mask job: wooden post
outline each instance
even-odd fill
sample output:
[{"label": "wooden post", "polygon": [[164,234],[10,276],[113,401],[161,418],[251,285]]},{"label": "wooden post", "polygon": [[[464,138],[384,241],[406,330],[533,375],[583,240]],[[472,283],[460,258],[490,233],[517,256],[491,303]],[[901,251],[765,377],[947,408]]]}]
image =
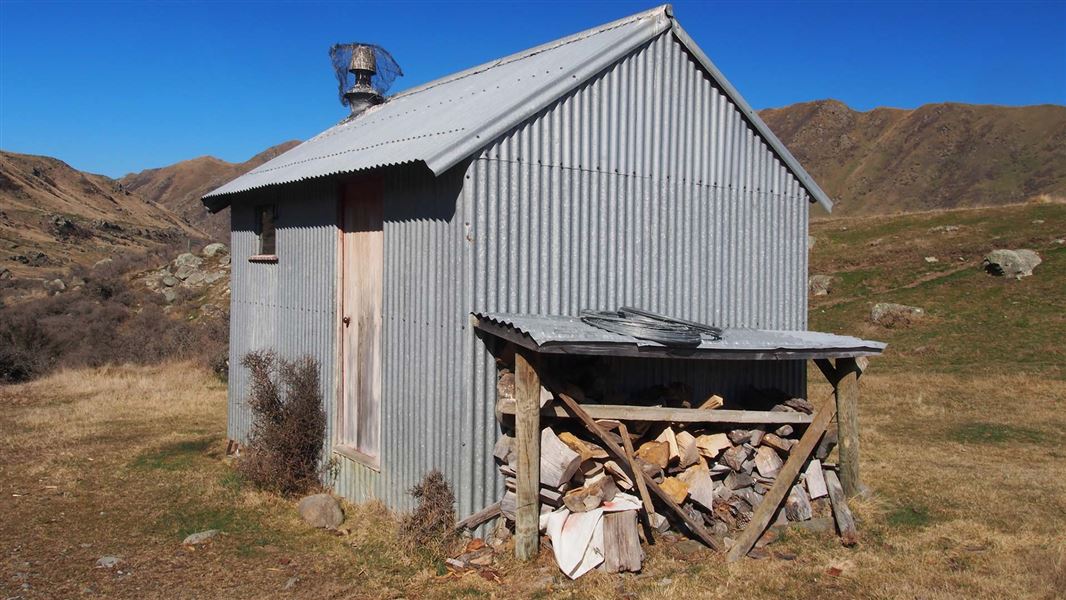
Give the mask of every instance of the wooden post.
[{"label": "wooden post", "polygon": [[517,461],[516,472],[515,550],[516,558],[523,561],[535,559],[539,552],[540,476],[540,441],[541,437],[540,416],[540,379],[535,367],[536,355],[523,350],[515,353],[515,420]]},{"label": "wooden post", "polygon": [[858,404],[859,397],[858,378],[862,371],[855,358],[841,358],[836,360],[836,381],[834,387],[837,412],[839,463],[839,473],[842,486],[847,497],[854,497],[861,489],[859,470],[859,437]]}]

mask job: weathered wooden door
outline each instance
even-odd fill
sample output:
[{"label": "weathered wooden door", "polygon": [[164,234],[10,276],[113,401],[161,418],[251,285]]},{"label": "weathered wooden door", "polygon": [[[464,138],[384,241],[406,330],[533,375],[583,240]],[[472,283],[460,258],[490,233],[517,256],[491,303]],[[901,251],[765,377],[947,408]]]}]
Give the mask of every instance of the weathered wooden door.
[{"label": "weathered wooden door", "polygon": [[339,413],[341,443],[363,455],[372,466],[377,466],[380,458],[381,382],[381,351],[383,252],[383,207],[381,177],[361,177],[347,183],[344,188],[342,203],[342,263],[341,267],[342,307],[342,391]]}]

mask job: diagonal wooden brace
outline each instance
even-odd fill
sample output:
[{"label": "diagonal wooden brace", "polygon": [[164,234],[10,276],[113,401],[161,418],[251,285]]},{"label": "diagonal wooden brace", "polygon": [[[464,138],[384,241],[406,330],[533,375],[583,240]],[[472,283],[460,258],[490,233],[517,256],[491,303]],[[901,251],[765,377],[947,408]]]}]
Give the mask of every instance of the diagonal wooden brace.
[{"label": "diagonal wooden brace", "polygon": [[836,403],[832,397],[822,402],[816,412],[813,420],[799,441],[791,450],[788,458],[779,472],[773,485],[756,508],[749,523],[729,550],[727,557],[728,562],[736,561],[746,555],[766,529],[784,499],[791,489],[797,476],[818,443],[836,413]]}]

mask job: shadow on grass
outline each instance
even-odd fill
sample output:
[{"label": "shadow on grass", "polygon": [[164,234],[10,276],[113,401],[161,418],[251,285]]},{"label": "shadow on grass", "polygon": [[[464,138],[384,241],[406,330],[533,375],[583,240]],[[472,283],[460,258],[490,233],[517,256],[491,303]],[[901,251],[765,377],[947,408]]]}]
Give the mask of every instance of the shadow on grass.
[{"label": "shadow on grass", "polygon": [[186,440],[166,445],[156,450],[145,452],[136,457],[130,466],[136,469],[177,471],[190,468],[195,459],[204,455],[211,446],[216,441],[214,437],[205,437],[192,440]]}]

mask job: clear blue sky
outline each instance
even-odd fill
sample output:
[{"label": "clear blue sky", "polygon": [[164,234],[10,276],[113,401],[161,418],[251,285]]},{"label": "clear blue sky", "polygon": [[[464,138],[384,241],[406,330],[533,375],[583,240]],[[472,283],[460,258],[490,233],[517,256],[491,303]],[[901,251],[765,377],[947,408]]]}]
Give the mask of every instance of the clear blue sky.
[{"label": "clear blue sky", "polygon": [[[340,41],[370,41],[388,48],[405,71],[394,91],[654,6],[651,2],[529,3],[392,2],[387,4],[238,2],[26,2],[0,0],[0,149],[60,157],[77,168],[114,176],[206,154],[241,162],[266,147],[290,139],[306,139],[344,117],[327,56],[328,45]],[[1066,2],[941,3],[712,3],[674,2],[675,13],[685,28],[755,108],[772,107],[832,97],[864,110],[879,106],[908,107],[943,101],[1019,105],[1066,102]]]}]

